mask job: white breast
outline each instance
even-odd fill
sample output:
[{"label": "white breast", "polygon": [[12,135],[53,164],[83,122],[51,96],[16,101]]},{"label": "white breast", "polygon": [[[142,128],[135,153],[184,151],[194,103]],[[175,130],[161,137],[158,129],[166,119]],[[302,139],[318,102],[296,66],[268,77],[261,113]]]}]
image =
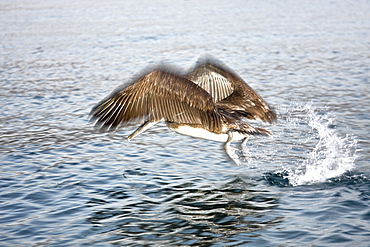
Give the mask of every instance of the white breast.
[{"label": "white breast", "polygon": [[[169,128],[176,132],[182,134],[194,137],[206,139],[219,142],[227,142],[228,138],[228,134],[225,133],[217,134],[211,132],[201,128],[196,128],[184,125],[180,125],[175,128]],[[245,138],[247,136],[234,132],[232,134],[232,139],[235,140],[240,140]]]}]

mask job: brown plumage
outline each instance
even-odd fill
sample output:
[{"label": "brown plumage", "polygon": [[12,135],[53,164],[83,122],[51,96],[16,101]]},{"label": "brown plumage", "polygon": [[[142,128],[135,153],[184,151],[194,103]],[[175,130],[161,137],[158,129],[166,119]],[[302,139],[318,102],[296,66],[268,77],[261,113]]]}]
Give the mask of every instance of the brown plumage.
[{"label": "brown plumage", "polygon": [[144,131],[163,119],[170,128],[179,133],[229,143],[234,140],[246,139],[251,135],[271,135],[267,130],[250,126],[244,119],[259,119],[270,124],[276,120],[276,115],[262,98],[251,88],[234,72],[230,69],[213,60],[207,59],[199,64],[187,74],[183,75],[169,72],[163,69],[157,69],[150,72],[141,77],[135,82],[125,88],[114,93],[94,107],[91,112],[92,117],[96,122],[97,127],[114,131],[119,126],[137,122],[142,125],[128,138],[130,139]]},{"label": "brown plumage", "polygon": [[120,124],[136,121],[135,122],[143,123],[147,121],[152,122],[157,122],[163,119],[166,121],[171,122],[196,125],[215,133],[220,133],[222,128],[221,121],[221,116],[217,112],[216,107],[210,94],[200,87],[187,79],[161,70],[156,70],[145,75],[133,84],[111,96],[93,108],[91,113],[94,119],[98,119],[97,124],[112,131],[117,128]]},{"label": "brown plumage", "polygon": [[197,84],[211,94],[217,107],[235,115],[237,115],[250,119],[259,119],[265,122],[272,123],[276,120],[276,115],[270,108],[267,103],[232,70],[214,62],[207,60],[207,62],[198,66],[185,77]]}]

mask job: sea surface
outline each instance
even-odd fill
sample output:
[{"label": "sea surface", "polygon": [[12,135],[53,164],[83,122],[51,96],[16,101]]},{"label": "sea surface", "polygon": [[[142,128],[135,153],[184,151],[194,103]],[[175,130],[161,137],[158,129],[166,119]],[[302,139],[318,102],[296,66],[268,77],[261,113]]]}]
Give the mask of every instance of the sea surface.
[{"label": "sea surface", "polygon": [[[259,246],[370,246],[370,2],[366,0],[258,1],[134,0],[80,1],[0,0],[0,246]],[[100,132],[93,127],[88,118],[90,109],[117,87],[130,81],[148,67],[161,63],[187,70],[202,56],[207,54],[217,58],[235,71],[275,109],[278,119],[277,124],[265,126],[274,136],[266,138],[251,138],[243,148],[238,142],[233,144],[238,153],[239,165],[227,157],[221,143],[188,137],[171,132],[162,122],[129,142],[125,139],[135,128],[125,128],[113,133]]]}]

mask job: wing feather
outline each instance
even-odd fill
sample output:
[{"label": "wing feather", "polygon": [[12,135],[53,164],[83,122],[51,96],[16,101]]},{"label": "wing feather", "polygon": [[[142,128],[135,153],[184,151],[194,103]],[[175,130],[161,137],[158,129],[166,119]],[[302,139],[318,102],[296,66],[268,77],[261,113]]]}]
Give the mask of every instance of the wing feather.
[{"label": "wing feather", "polygon": [[262,98],[242,79],[234,72],[229,68],[211,59],[207,59],[202,62],[189,73],[185,77],[193,81],[209,93],[212,97],[218,108],[221,108],[230,113],[240,115],[241,117],[245,117],[249,119],[259,119],[265,122],[271,123],[276,121],[276,114]]},{"label": "wing feather", "polygon": [[201,87],[209,93],[212,97],[215,103],[229,96],[234,90],[232,83],[223,76],[212,69],[209,64],[205,64],[197,67],[186,76],[187,78],[195,83]]},{"label": "wing feather", "polygon": [[161,70],[156,70],[141,77],[138,81],[119,91],[113,94],[93,108],[91,112],[92,119],[95,119],[97,126],[111,130],[115,129],[121,125],[132,123],[142,123],[146,121],[159,121],[163,119],[167,121],[188,124],[196,124],[208,130],[216,133],[220,133],[222,128],[221,116],[217,113],[215,104],[210,94],[200,87],[187,79]]}]

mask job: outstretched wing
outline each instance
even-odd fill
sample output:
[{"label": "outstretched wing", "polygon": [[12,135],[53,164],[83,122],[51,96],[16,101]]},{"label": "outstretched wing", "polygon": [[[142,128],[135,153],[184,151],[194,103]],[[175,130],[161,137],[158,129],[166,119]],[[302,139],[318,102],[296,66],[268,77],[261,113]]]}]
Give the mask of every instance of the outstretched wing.
[{"label": "outstretched wing", "polygon": [[161,70],[155,70],[142,77],[137,81],[126,88],[113,94],[93,108],[91,112],[92,118],[96,120],[96,125],[102,128],[113,130],[122,125],[130,123],[157,122],[164,118],[165,121],[188,124],[197,125],[210,131],[217,133],[221,132],[221,116],[217,113],[215,104],[210,94],[200,87],[187,79]]},{"label": "outstretched wing", "polygon": [[233,93],[234,89],[233,82],[228,80],[221,72],[217,67],[211,64],[207,63],[208,64],[202,64],[198,66],[188,74],[185,77],[197,84],[209,93],[212,97],[215,103],[220,101],[224,99]]},{"label": "outstretched wing", "polygon": [[207,59],[192,70],[186,77],[207,91],[212,96],[217,107],[221,108],[230,113],[236,113],[243,117],[250,119],[261,119],[262,121],[271,123],[276,120],[276,115],[274,112],[263,99],[234,72],[225,66],[213,60]]}]

